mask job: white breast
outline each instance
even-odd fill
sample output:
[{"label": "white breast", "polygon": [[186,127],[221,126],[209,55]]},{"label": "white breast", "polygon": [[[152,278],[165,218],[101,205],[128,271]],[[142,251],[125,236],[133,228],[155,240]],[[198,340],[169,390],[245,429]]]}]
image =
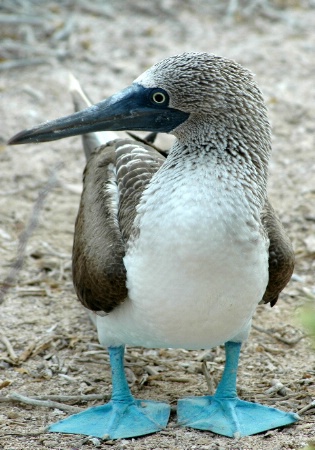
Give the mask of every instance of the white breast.
[{"label": "white breast", "polygon": [[268,279],[268,256],[266,239],[260,233],[260,225],[248,206],[244,192],[235,185],[232,190],[204,170],[192,171],[184,176],[175,173],[176,182],[161,174],[152,181],[139,206],[137,224],[140,228],[139,236],[130,247],[124,259],[127,272],[127,282],[129,297],[124,303],[107,316],[97,318],[99,337],[102,345],[139,345],[149,347],[172,347],[192,349],[209,348],[232,339],[242,339],[246,336],[254,310],[264,294]]}]

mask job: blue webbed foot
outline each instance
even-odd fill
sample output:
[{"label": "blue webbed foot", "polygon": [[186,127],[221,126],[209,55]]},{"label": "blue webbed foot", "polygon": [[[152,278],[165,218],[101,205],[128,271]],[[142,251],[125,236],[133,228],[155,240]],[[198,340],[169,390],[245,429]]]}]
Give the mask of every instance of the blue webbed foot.
[{"label": "blue webbed foot", "polygon": [[132,403],[128,402],[111,401],[104,405],[93,407],[65,419],[50,426],[48,430],[52,432],[68,433],[88,435],[106,439],[110,439],[129,438],[153,433],[161,430],[166,427],[170,413],[170,408],[167,404],[160,402],[140,400],[135,400]]},{"label": "blue webbed foot", "polygon": [[54,432],[89,435],[105,439],[115,439],[135,437],[153,433],[161,430],[166,427],[170,413],[170,407],[168,404],[156,401],[135,400],[131,393],[125,376],[123,360],[124,354],[124,347],[110,347],[109,352],[112,371],[112,382],[113,388],[111,401],[104,405],[92,407],[82,412],[73,415],[61,421],[51,425],[48,430]]},{"label": "blue webbed foot", "polygon": [[198,429],[211,431],[215,433],[230,437],[245,436],[254,434],[293,423],[298,420],[297,414],[283,412],[279,410],[254,403],[243,401],[237,398],[230,398],[218,399],[214,396],[206,396],[204,397],[194,397],[183,399],[178,402],[178,420],[180,425]]},{"label": "blue webbed foot", "polygon": [[261,405],[240,400],[236,394],[236,383],[238,363],[241,344],[236,342],[228,342],[225,344],[226,354],[226,362],[224,371],[220,382],[214,396],[194,397],[179,400],[177,409],[179,425],[209,431],[230,437],[251,435],[275,428],[284,426],[296,422],[299,418],[297,414],[284,412],[279,410]]}]

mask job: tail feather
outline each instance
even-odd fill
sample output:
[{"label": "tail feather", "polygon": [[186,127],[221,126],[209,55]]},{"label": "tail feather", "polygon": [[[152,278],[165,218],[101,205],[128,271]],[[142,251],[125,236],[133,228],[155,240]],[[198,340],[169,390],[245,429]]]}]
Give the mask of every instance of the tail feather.
[{"label": "tail feather", "polygon": [[[82,136],[84,152],[87,160],[88,160],[95,149],[96,148],[118,138],[118,136],[116,133],[109,131],[105,131],[103,132],[96,132],[85,134]],[[70,73],[69,76],[69,89],[71,93],[74,105],[75,112],[81,110],[92,105],[92,103],[86,94],[83,90],[78,80]]]}]

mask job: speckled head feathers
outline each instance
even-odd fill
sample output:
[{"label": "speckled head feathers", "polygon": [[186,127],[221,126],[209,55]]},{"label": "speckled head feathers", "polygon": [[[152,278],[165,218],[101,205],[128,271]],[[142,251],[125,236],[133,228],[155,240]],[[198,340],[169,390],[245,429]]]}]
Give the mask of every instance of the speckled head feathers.
[{"label": "speckled head feathers", "polygon": [[147,87],[160,87],[166,90],[170,96],[170,106],[190,113],[189,119],[172,132],[178,139],[196,149],[197,144],[200,148],[217,149],[221,149],[221,157],[227,158],[234,155],[234,165],[236,158],[251,160],[253,170],[258,171],[266,181],[268,163],[271,147],[271,135],[266,106],[260,90],[254,80],[251,72],[232,60],[206,53],[184,53],[163,60],[142,74],[135,82]]},{"label": "speckled head feathers", "polygon": [[240,109],[250,107],[251,104],[257,104],[261,109],[266,110],[260,91],[253,79],[252,73],[234,61],[211,54],[191,52],[173,56],[163,60],[155,65],[134,81],[148,87],[161,87],[167,90],[171,95],[171,106],[176,107],[188,112],[201,112],[228,111],[236,107]]}]

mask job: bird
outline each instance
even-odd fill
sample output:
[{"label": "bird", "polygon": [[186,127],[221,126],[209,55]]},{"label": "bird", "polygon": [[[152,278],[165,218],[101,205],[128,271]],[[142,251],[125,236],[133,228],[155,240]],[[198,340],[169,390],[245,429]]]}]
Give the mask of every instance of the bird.
[{"label": "bird", "polygon": [[[85,103],[84,109],[17,134],[8,143],[12,145],[50,141],[83,134],[87,163],[83,177],[83,190],[75,227],[73,250],[73,280],[78,299],[92,314],[101,344],[108,348],[112,375],[112,397],[108,403],[88,409],[51,425],[49,430],[54,432],[83,434],[112,439],[127,438],[158,432],[167,426],[171,407],[164,402],[135,399],[129,388],[124,371],[124,349],[126,345],[159,348],[209,349],[219,345],[225,345],[226,360],[223,375],[213,396],[179,398],[176,417],[180,426],[209,431],[230,437],[246,436],[294,423],[299,419],[297,414],[241,400],[237,395],[237,373],[241,346],[248,336],[253,315],[259,303],[269,303],[273,306],[292,275],[294,264],[294,255],[291,243],[267,196],[268,165],[271,151],[271,133],[265,101],[251,71],[231,59],[204,52],[188,52],[166,58],[149,68],[129,86],[99,103],[91,104],[80,89],[76,89],[78,102]],[[175,140],[167,155],[148,143],[133,139],[113,138],[113,132],[123,130],[173,134]]]}]

